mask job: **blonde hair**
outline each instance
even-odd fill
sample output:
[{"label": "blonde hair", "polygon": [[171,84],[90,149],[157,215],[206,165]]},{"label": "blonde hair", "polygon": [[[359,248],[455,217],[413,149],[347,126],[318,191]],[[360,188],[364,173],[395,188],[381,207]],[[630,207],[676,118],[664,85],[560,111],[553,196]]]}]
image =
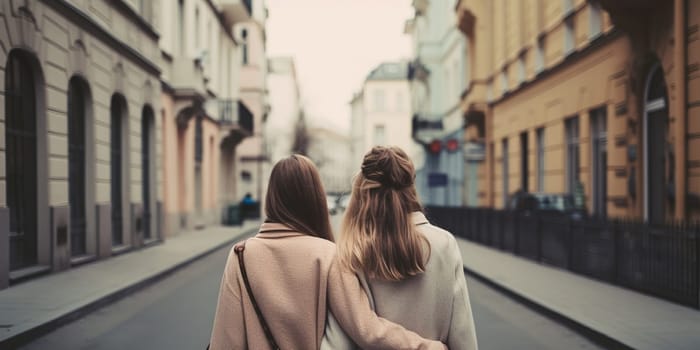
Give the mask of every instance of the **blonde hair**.
[{"label": "blonde hair", "polygon": [[393,281],[399,281],[424,272],[429,252],[429,244],[423,235],[418,232],[410,217],[411,212],[422,211],[414,184],[415,176],[414,166],[404,151],[396,147],[383,147],[377,146],[365,155],[360,172],[354,179],[350,203],[344,216],[338,248],[339,259],[341,263],[355,273],[364,273],[367,277]]}]

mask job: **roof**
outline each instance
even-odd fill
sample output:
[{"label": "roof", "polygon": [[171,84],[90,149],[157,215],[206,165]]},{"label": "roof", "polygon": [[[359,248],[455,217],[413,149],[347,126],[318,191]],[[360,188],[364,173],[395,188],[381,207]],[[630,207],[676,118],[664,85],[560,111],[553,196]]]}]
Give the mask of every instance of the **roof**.
[{"label": "roof", "polygon": [[408,64],[405,62],[383,62],[378,67],[371,71],[367,78],[368,81],[373,80],[408,80]]}]

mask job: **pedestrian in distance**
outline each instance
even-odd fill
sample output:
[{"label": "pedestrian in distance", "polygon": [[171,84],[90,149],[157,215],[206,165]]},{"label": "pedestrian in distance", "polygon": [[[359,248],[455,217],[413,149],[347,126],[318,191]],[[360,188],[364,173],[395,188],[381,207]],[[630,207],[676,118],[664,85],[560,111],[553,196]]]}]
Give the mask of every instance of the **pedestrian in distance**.
[{"label": "pedestrian in distance", "polygon": [[[474,322],[463,267],[463,263],[456,239],[451,233],[430,224],[423,213],[415,186],[415,170],[411,161],[404,151],[395,147],[375,147],[364,157],[360,173],[355,177],[350,201],[342,222],[338,256],[342,268],[350,270],[358,275],[374,309],[379,316],[398,323],[422,336],[444,342],[450,350],[478,349]],[[355,347],[335,323],[329,322],[321,349],[350,349]]]},{"label": "pedestrian in distance", "polygon": [[271,172],[265,204],[266,219],[256,236],[234,246],[229,254],[223,274],[210,342],[211,350],[250,349],[319,349],[329,315],[335,315],[334,324],[339,324],[350,337],[365,349],[446,349],[441,342],[422,338],[417,334],[377,316],[373,311],[356,275],[339,268],[324,191],[317,169],[308,157],[293,155],[278,162]]}]

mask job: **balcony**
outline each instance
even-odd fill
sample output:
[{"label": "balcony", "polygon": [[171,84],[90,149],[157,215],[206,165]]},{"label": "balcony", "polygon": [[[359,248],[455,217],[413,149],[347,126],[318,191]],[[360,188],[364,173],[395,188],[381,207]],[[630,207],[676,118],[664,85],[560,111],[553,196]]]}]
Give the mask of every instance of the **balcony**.
[{"label": "balcony", "polygon": [[428,145],[433,140],[439,136],[443,130],[443,119],[437,116],[429,116],[418,114],[414,114],[412,121],[412,138],[417,142],[424,145]]},{"label": "balcony", "polygon": [[251,19],[252,11],[252,0],[220,0],[221,8],[224,19],[227,25],[231,26],[237,23]]},{"label": "balcony", "polygon": [[169,83],[175,90],[176,95],[180,97],[197,96],[203,99],[206,94],[205,78],[203,66],[199,60],[185,57],[178,56],[173,59],[171,74],[169,77]]},{"label": "balcony", "polygon": [[240,100],[228,99],[223,100],[215,100],[218,111],[218,116],[220,127],[224,135],[222,142],[222,147],[234,147],[240,143],[244,138],[253,134],[253,116],[249,109]]}]

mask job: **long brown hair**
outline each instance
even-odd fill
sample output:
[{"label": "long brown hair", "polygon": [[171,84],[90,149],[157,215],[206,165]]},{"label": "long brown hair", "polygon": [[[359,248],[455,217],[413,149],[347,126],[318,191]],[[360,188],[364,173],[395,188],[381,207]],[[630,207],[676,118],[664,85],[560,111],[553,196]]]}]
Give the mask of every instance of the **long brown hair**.
[{"label": "long brown hair", "polygon": [[377,146],[365,155],[360,172],[354,179],[350,203],[344,217],[339,247],[339,258],[342,264],[357,273],[362,272],[369,277],[392,281],[399,281],[423,272],[428,258],[429,248],[427,240],[417,230],[410,217],[411,212],[422,210],[414,184],[415,170],[411,161],[404,151],[396,147],[383,147]]},{"label": "long brown hair", "polygon": [[334,240],[331,228],[325,193],[317,168],[309,158],[301,155],[293,155],[281,160],[273,167],[270,177],[265,204],[265,213],[269,221],[282,223],[302,233],[332,241]]}]

